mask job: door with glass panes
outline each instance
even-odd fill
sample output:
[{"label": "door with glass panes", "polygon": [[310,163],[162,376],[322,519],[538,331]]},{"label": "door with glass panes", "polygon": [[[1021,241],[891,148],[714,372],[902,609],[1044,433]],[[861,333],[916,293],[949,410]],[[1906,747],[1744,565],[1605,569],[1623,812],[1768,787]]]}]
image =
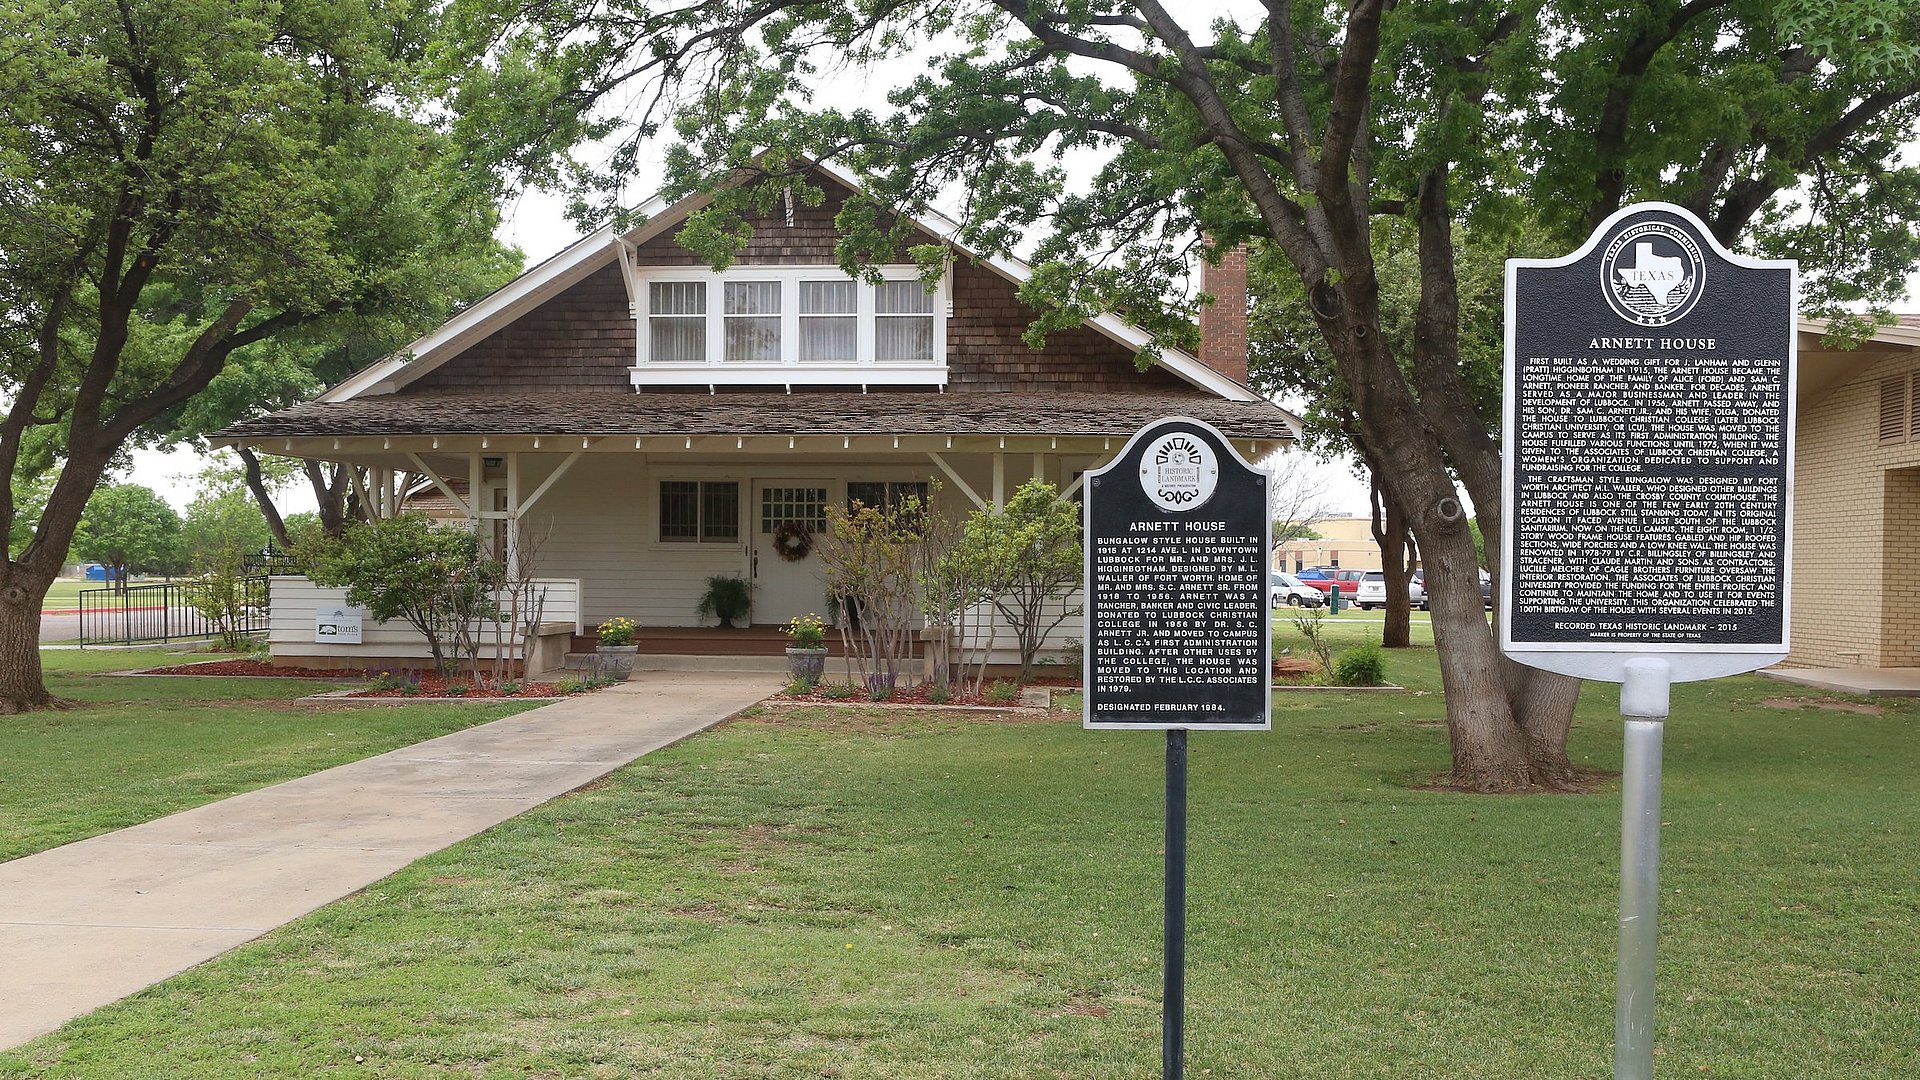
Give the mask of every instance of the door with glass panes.
[{"label": "door with glass panes", "polygon": [[[795,616],[814,613],[826,616],[825,586],[819,558],[811,549],[826,529],[825,510],[831,484],[826,480],[760,480],[754,484],[752,541],[754,586],[752,621],[757,624],[783,624]],[[799,554],[791,537],[804,528],[809,535],[807,552]],[[788,539],[784,553],[780,540]]]}]

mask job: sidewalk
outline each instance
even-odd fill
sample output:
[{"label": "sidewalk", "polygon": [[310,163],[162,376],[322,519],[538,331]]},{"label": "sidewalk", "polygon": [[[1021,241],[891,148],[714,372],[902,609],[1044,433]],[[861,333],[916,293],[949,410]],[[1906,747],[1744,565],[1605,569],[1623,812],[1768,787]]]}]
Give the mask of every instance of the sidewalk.
[{"label": "sidewalk", "polygon": [[635,673],[633,681],[154,821],[0,864],[0,1048],[10,1048],[239,945],[438,851],[712,725],[779,689],[784,674],[728,672]]}]

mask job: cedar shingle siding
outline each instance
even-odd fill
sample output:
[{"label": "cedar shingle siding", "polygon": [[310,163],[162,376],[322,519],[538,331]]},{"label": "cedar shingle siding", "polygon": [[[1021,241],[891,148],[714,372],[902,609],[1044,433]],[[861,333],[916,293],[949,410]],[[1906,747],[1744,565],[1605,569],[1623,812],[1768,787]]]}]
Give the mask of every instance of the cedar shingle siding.
[{"label": "cedar shingle siding", "polygon": [[[614,262],[404,388],[401,393],[580,391],[630,388],[629,372],[636,356],[636,331],[618,264]],[[962,257],[953,268],[953,313],[946,321],[950,392],[1067,388],[1101,390],[1119,388],[1163,394],[1204,394],[1165,370],[1135,371],[1131,350],[1086,327],[1054,333],[1044,351],[1031,350],[1020,337],[1036,314],[1017,299],[1014,284]],[[793,227],[786,226],[784,210],[752,221],[753,236],[735,265],[833,263],[836,234],[832,223],[847,192],[827,182],[827,198],[819,208],[795,204]],[[636,261],[642,266],[691,265],[700,260],[673,241],[672,229],[638,247]],[[920,232],[911,242],[930,243],[935,239]]]},{"label": "cedar shingle siding", "polygon": [[452,391],[526,392],[631,389],[630,373],[637,350],[635,323],[629,315],[626,290],[617,263],[604,268],[405,387],[401,392],[437,394]]}]

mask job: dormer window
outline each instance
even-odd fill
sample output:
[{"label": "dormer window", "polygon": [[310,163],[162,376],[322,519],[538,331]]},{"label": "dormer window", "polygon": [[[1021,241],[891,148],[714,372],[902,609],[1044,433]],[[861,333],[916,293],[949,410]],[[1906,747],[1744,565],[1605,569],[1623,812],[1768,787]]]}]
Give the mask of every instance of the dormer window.
[{"label": "dormer window", "polygon": [[632,380],[635,385],[945,385],[947,378],[945,358],[944,283],[927,289],[914,267],[884,267],[882,282],[871,284],[849,277],[834,266],[737,266],[718,273],[695,267],[633,267],[633,294],[644,299],[636,314],[642,325]]}]

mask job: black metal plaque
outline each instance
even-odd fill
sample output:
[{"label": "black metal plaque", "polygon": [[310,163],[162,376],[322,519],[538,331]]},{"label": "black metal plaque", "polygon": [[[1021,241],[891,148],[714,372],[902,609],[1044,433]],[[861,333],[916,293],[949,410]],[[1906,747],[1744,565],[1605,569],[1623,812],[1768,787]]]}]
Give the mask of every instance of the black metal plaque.
[{"label": "black metal plaque", "polygon": [[1525,663],[1554,667],[1526,654],[1582,649],[1618,653],[1784,653],[1787,639],[1788,521],[1793,445],[1795,264],[1742,258],[1723,251],[1696,218],[1675,205],[1639,204],[1609,218],[1580,251],[1564,259],[1508,261],[1505,537],[1506,579],[1501,611],[1502,647]]},{"label": "black metal plaque", "polygon": [[1173,417],[1142,428],[1109,466],[1088,475],[1085,501],[1086,551],[1085,726],[1092,728],[1267,730],[1271,715],[1271,638],[1267,560],[1270,547],[1267,474],[1245,462],[1220,432],[1202,421]]}]

